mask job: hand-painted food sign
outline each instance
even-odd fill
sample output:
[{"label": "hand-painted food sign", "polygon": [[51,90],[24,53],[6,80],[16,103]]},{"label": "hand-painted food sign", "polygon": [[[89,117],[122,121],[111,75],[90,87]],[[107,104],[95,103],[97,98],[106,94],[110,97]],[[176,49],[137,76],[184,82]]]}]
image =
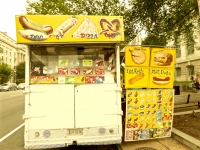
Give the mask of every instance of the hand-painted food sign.
[{"label": "hand-painted food sign", "polygon": [[41,43],[68,42],[92,42],[96,41],[105,42],[111,42],[124,41],[123,17],[119,16],[79,16],[57,15],[20,15],[16,16],[16,20],[17,40],[18,43],[31,43],[37,41]]},{"label": "hand-painted food sign", "polygon": [[100,20],[100,24],[102,31],[101,30],[100,34],[104,34],[106,37],[110,38],[114,38],[118,35],[120,34],[119,31],[121,26],[120,25],[120,21],[117,19],[115,19],[110,22],[106,19],[102,19]]},{"label": "hand-painted food sign", "polygon": [[36,41],[40,41],[48,39],[51,35],[52,31],[53,33],[53,29],[50,25],[46,24],[40,24],[36,23],[24,16],[20,16],[19,19],[19,21],[22,26],[25,30],[20,30],[18,31],[20,35],[26,39]]}]

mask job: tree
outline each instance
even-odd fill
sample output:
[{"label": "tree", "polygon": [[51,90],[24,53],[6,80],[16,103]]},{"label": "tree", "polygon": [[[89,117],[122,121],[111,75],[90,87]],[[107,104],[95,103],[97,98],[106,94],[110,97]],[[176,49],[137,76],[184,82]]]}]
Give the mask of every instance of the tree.
[{"label": "tree", "polygon": [[[167,41],[171,39],[176,40],[174,39],[180,38],[180,34],[182,34],[184,40],[184,36],[185,37],[190,37],[189,41],[192,43],[194,40],[194,36],[188,36],[188,34],[193,35],[194,31],[187,32],[189,27],[194,29],[200,27],[196,24],[199,24],[199,16],[197,0],[144,0],[133,0],[135,1],[130,1],[130,5],[132,6],[131,12],[132,11],[131,17],[133,21],[132,20],[132,24],[138,24],[138,26],[137,31],[142,30],[142,29],[146,31],[148,35],[152,36],[153,35],[158,37],[162,37],[162,39]],[[154,45],[159,41],[153,41],[151,42],[156,42]],[[188,38],[187,38],[187,42],[188,42]]]},{"label": "tree", "polygon": [[0,66],[0,84],[2,84],[8,82],[12,75],[13,75],[13,70],[9,67],[10,66],[4,63],[1,63]]},{"label": "tree", "polygon": [[[190,45],[194,43],[194,36],[190,36],[196,31],[192,29],[190,32],[186,32],[189,26],[193,28],[199,29],[199,16],[197,0],[133,0],[112,0],[114,1],[106,0],[84,0],[86,1],[78,0],[42,0],[34,2],[28,0],[28,4],[27,9],[28,14],[46,14],[79,15],[120,15],[124,17],[124,24],[125,32],[124,30],[125,38],[125,43],[129,43],[137,34],[143,30],[145,30],[148,35],[156,37],[162,40],[153,40],[150,42],[154,45],[159,44],[159,45],[163,44],[163,41],[167,42],[169,40],[173,39],[174,41],[178,41],[177,38],[181,38],[176,35],[185,34],[181,37],[187,37],[186,44]],[[179,32],[179,34],[176,33]]]},{"label": "tree", "polygon": [[166,38],[162,36],[158,37],[160,36],[156,36],[151,34],[149,35],[142,41],[142,45],[146,45],[157,46],[163,46],[167,44],[166,39]]},{"label": "tree", "polygon": [[19,79],[25,79],[25,62],[21,62],[20,64],[16,66],[16,78]]}]

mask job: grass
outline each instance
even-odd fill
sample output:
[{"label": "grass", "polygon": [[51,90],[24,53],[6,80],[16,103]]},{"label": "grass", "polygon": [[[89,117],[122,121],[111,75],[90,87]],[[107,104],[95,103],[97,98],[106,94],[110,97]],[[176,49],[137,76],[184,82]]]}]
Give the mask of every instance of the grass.
[{"label": "grass", "polygon": [[190,81],[174,81],[174,85],[184,85],[189,86]]}]

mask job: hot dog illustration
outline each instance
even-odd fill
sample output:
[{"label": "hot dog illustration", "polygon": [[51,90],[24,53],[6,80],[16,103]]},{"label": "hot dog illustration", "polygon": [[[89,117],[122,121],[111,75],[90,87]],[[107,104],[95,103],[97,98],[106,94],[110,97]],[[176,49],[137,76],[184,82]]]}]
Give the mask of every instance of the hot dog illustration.
[{"label": "hot dog illustration", "polygon": [[132,78],[128,80],[128,82],[130,85],[133,84],[138,81],[144,77],[144,73],[141,73]]},{"label": "hot dog illustration", "polygon": [[54,33],[54,37],[57,39],[59,39],[63,37],[75,26],[76,26],[77,22],[78,22],[77,18],[73,17],[71,18],[70,18],[65,21],[58,27],[56,29]]},{"label": "hot dog illustration", "polygon": [[170,77],[153,77],[153,78],[152,82],[157,85],[161,86],[165,86],[165,85],[169,84],[170,80]]},{"label": "hot dog illustration", "polygon": [[50,25],[46,24],[39,24],[32,21],[26,17],[24,16],[20,16],[19,19],[20,24],[21,24],[24,29],[28,29],[41,32],[47,35],[51,34],[53,31],[53,29]]},{"label": "hot dog illustration", "polygon": [[28,30],[18,30],[18,33],[24,38],[28,40],[35,41],[43,41],[49,38],[51,35],[47,35],[44,33],[38,31],[32,30],[26,29]]}]

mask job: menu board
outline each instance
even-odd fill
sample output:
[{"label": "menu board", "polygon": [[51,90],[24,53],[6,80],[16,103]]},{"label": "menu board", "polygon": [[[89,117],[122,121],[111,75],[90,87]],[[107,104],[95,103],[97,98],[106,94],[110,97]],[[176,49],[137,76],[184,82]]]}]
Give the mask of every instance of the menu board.
[{"label": "menu board", "polygon": [[171,68],[173,68],[175,64],[176,55],[175,57],[176,52],[175,49],[165,48],[152,48],[151,51],[151,57],[150,66],[153,67]]},{"label": "menu board", "polygon": [[124,71],[125,77],[125,88],[143,87],[148,87],[149,71],[150,70],[146,67],[125,67]]},{"label": "menu board", "polygon": [[131,46],[126,46],[125,49],[125,65],[128,66],[134,66],[138,67],[139,66],[143,66],[147,67],[149,66],[150,56],[150,49],[149,47],[145,47]]},{"label": "menu board", "polygon": [[153,90],[127,90],[126,93],[126,112],[125,133],[125,141],[133,141],[158,138],[169,137],[171,136],[172,127],[172,123],[174,103],[174,90],[172,89],[155,89]]},{"label": "menu board", "polygon": [[152,88],[173,88],[174,78],[174,71],[173,69],[161,68],[150,68],[149,79],[150,77],[149,82],[149,87]]}]

